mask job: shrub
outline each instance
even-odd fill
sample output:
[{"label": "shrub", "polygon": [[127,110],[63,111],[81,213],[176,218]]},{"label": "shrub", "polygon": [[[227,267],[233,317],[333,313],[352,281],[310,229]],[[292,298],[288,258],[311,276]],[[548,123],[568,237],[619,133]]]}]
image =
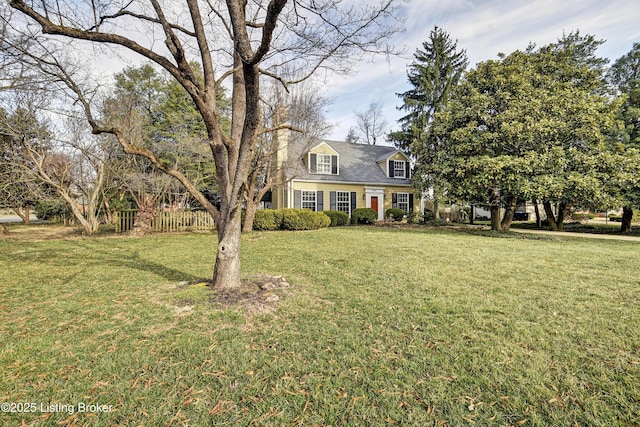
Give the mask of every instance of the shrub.
[{"label": "shrub", "polygon": [[595,214],[589,213],[572,213],[571,218],[575,220],[580,222],[590,220],[595,218]]},{"label": "shrub", "polygon": [[425,208],[423,216],[423,220],[424,222],[428,222],[434,220],[435,218],[435,216],[433,211]]},{"label": "shrub", "polygon": [[352,213],[352,224],[369,224],[376,220],[377,220],[377,213],[373,209],[369,208],[356,208]]},{"label": "shrub", "polygon": [[328,227],[331,223],[331,218],[322,212],[315,212],[305,209],[284,209],[278,210],[265,209],[256,211],[253,225],[253,229],[257,231],[267,231],[284,229],[285,230],[311,230]]},{"label": "shrub", "polygon": [[265,231],[272,230],[276,230],[281,228],[282,220],[282,216],[278,214],[278,211],[270,209],[266,209],[262,210],[257,210],[255,214],[253,225],[253,229],[258,231],[260,230]]},{"label": "shrub", "polygon": [[422,219],[420,213],[416,212],[412,212],[408,214],[407,222],[410,224],[417,224],[421,223]]},{"label": "shrub", "polygon": [[321,212],[316,212],[304,209],[284,209],[281,210],[283,217],[282,224],[282,228],[286,230],[313,230],[328,227],[332,221],[328,216]]},{"label": "shrub", "polygon": [[385,213],[385,217],[388,218],[393,218],[395,222],[396,221],[399,222],[403,220],[405,214],[404,210],[397,208],[389,208]]},{"label": "shrub", "polygon": [[323,211],[323,213],[329,217],[331,221],[330,226],[331,227],[348,225],[349,221],[349,215],[344,212],[333,210]]},{"label": "shrub", "polygon": [[51,221],[55,223],[60,223],[64,218],[74,216],[70,208],[65,202],[56,200],[51,200],[49,201],[38,201],[34,207],[34,213],[38,219]]}]

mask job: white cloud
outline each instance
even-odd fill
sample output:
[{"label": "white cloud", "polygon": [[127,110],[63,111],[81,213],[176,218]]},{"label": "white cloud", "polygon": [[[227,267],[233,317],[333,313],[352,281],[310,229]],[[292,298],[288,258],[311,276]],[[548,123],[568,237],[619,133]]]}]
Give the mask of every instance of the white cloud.
[{"label": "white cloud", "polygon": [[406,71],[414,53],[428,37],[435,24],[448,32],[453,39],[458,39],[458,49],[466,49],[472,68],[478,62],[496,58],[499,52],[507,54],[519,49],[524,49],[531,43],[541,46],[555,41],[565,33],[580,30],[581,34],[590,34],[608,41],[599,49],[598,54],[613,61],[630,50],[634,42],[640,41],[637,19],[640,14],[640,4],[635,0],[612,0],[605,2],[598,0],[454,0],[416,0],[403,3],[402,15],[406,18],[407,32],[396,37],[396,44],[407,46],[407,54],[403,57],[391,58],[389,64],[383,60],[364,64],[353,76],[342,76],[330,79],[328,92],[335,97],[334,107],[329,115],[330,120],[338,122],[332,137],[339,139],[344,137],[353,120],[353,110],[365,110],[371,101],[382,100],[388,121],[396,128],[396,120],[403,114],[395,109],[401,102],[395,93],[407,91]]}]

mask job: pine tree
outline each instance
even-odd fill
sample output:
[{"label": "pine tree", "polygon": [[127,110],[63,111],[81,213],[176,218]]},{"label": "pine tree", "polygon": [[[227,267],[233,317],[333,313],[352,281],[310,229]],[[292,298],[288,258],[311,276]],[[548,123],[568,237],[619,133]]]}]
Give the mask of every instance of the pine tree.
[{"label": "pine tree", "polygon": [[407,74],[408,80],[413,88],[403,93],[396,94],[403,100],[403,105],[397,108],[408,113],[398,120],[402,130],[390,133],[390,139],[400,148],[413,152],[419,150],[419,145],[425,143],[429,125],[435,113],[441,109],[451,97],[453,92],[466,68],[468,61],[465,50],[457,51],[457,40],[453,42],[448,33],[436,26],[430,33],[429,39],[423,43],[423,50],[417,49],[414,55],[414,59]]},{"label": "pine tree", "polygon": [[[398,108],[408,113],[398,120],[402,130],[390,133],[389,138],[397,147],[406,151],[417,159],[416,171],[420,171],[420,162],[429,162],[433,153],[433,144],[429,138],[429,126],[436,112],[440,111],[451,98],[468,64],[468,60],[465,49],[458,51],[457,40],[453,41],[447,32],[436,26],[430,33],[429,39],[423,43],[423,50],[417,49],[414,55],[414,60],[410,66],[407,74],[408,80],[413,88],[403,93],[396,94],[403,100],[403,105]],[[439,219],[438,208],[438,199],[442,189],[434,188],[434,210],[435,218]],[[416,172],[414,180],[416,186],[425,187],[420,181],[420,174]]]}]

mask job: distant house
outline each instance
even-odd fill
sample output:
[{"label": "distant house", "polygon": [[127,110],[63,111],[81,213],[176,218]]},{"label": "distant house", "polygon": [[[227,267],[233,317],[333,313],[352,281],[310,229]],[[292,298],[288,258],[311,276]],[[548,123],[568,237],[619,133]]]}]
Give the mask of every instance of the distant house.
[{"label": "distant house", "polygon": [[282,173],[281,184],[274,187],[271,196],[272,207],[276,209],[285,208],[304,208],[316,211],[329,210],[336,210],[351,214],[356,208],[371,208],[378,213],[378,220],[383,220],[386,210],[393,207],[402,209],[407,213],[419,210],[420,202],[414,194],[411,179],[411,163],[409,158],[402,152],[393,147],[383,146],[374,146],[327,140],[298,140],[289,142],[286,132],[278,132],[277,166]]}]

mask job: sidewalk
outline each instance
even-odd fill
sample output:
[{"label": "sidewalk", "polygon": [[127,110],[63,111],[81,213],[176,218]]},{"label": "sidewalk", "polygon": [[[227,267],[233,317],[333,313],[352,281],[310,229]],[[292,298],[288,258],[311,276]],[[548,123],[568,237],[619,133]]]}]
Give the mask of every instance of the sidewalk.
[{"label": "sidewalk", "polygon": [[545,230],[532,230],[526,229],[510,228],[509,232],[510,231],[527,234],[541,234],[561,237],[584,238],[592,239],[611,240],[634,241],[640,243],[640,237],[636,236],[622,235],[598,234],[593,233],[569,232],[557,232]]},{"label": "sidewalk", "polygon": [[[21,223],[22,219],[17,215],[10,214],[8,215],[0,215],[0,223],[7,223],[5,224],[12,223]],[[32,221],[36,221],[37,217],[33,214],[30,215],[30,220]]]}]

